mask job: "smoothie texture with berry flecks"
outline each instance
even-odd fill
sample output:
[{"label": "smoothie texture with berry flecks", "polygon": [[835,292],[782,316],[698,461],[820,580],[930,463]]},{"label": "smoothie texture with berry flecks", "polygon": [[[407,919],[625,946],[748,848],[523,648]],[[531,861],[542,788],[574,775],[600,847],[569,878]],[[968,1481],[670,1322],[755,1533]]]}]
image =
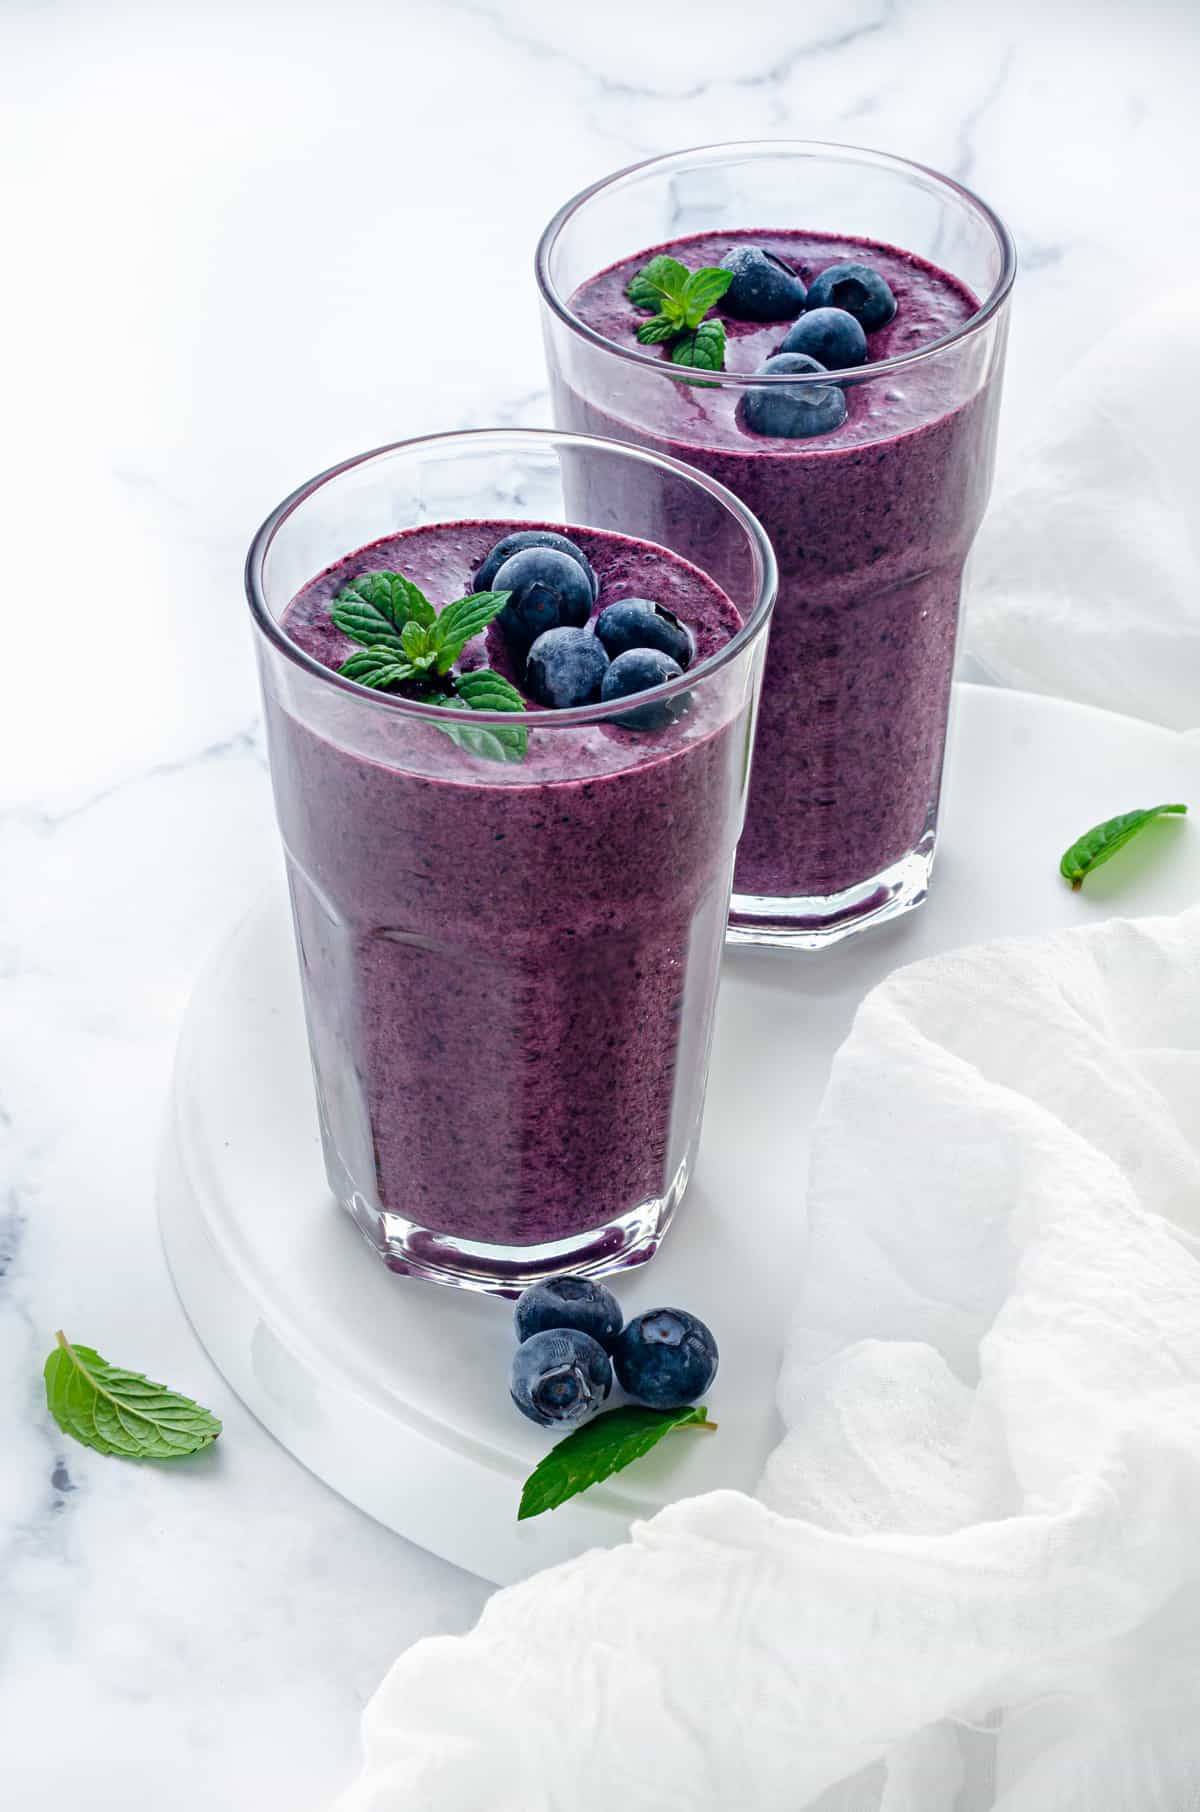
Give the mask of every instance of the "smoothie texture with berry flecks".
[{"label": "smoothie texture with berry flecks", "polygon": [[[555,419],[562,425],[635,442],[684,460],[727,485],[759,517],[775,548],[781,581],[764,679],[746,828],[736,863],[735,892],[765,898],[829,897],[879,875],[923,842],[936,815],[964,564],[990,489],[999,389],[969,338],[888,374],[844,373],[845,419],[829,432],[795,440],[751,432],[737,406],[741,391],[668,377],[669,352],[637,346],[638,313],[624,291],[630,278],[663,251],[694,270],[719,263],[737,245],[750,242],[784,259],[807,282],[833,263],[859,261],[883,276],[897,300],[895,316],[867,335],[870,364],[917,352],[959,332],[977,311],[979,302],[956,277],[911,253],[867,240],[798,231],[748,230],[697,235],[638,252],[584,283],[570,302],[575,315],[611,343],[662,360],[665,375],[581,354],[579,371],[555,374]],[[723,314],[719,301],[712,314],[725,322],[727,372],[751,373],[776,352],[794,321],[747,322]]]},{"label": "smoothie texture with berry flecks", "polygon": [[[655,735],[606,723],[561,726],[547,710],[532,725],[524,761],[484,761],[406,713],[399,699],[322,687],[330,713],[319,729],[280,692],[266,696],[272,770],[286,850],[328,1165],[335,1192],[443,1235],[495,1248],[537,1247],[583,1234],[668,1193],[694,1142],[702,1107],[710,1026],[734,852],[742,815],[750,703],[734,718],[711,707],[699,680],[690,711]],[[329,618],[333,595],[363,571],[400,570],[439,607],[473,589],[472,576],[493,544],[526,522],[468,521],[418,527],[359,550],[313,580],[286,607],[280,626],[303,653],[336,670],[353,646]],[[698,665],[721,649],[742,625],[731,599],[701,571],[662,548],[618,534],[567,528],[601,580],[594,613],[622,597],[656,598],[691,628]],[[519,664],[496,622],[464,653],[463,667],[489,664],[520,682]]]}]

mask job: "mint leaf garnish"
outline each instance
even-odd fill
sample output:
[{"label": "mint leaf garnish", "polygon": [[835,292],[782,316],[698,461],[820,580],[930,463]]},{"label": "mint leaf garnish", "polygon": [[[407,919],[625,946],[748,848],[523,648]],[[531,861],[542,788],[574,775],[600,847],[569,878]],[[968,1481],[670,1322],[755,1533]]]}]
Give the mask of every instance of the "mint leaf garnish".
[{"label": "mint leaf garnish", "polygon": [[689,275],[681,296],[684,311],[684,323],[689,328],[696,328],[709,310],[723,296],[733,279],[733,272],[717,267],[706,267]]},{"label": "mint leaf garnish", "polygon": [[[456,675],[450,671],[465,647],[499,615],[511,594],[507,591],[484,591],[453,601],[438,613],[415,584],[397,572],[379,572],[361,575],[337,594],[330,609],[333,622],[350,638],[364,644],[343,662],[339,674],[364,686],[383,691],[419,679],[429,690],[409,694],[419,701],[456,711],[523,711],[527,704],[520,692],[501,675],[487,668]],[[525,726],[472,726],[449,722],[435,726],[470,753],[508,762],[523,760],[529,746]]]},{"label": "mint leaf garnish", "polygon": [[626,293],[635,306],[655,310],[661,309],[664,298],[680,298],[690,275],[687,268],[677,260],[661,253],[651,260],[628,283]]},{"label": "mint leaf garnish", "polygon": [[111,1365],[92,1349],[68,1342],[60,1330],[44,1368],[48,1409],[63,1432],[100,1453],[133,1459],[172,1459],[194,1453],[210,1445],[222,1432],[222,1422],[198,1404],[140,1375]]},{"label": "mint leaf garnish", "polygon": [[[438,615],[432,632],[439,673],[446,674],[468,642],[483,631],[500,613],[511,594],[507,591],[483,591],[448,604]],[[524,709],[524,701],[513,709]]]},{"label": "mint leaf garnish", "polygon": [[1087,875],[1107,861],[1156,818],[1164,814],[1187,815],[1187,805],[1175,803],[1136,810],[1118,815],[1091,828],[1073,843],[1063,855],[1060,862],[1060,874],[1071,883],[1072,890],[1079,890]]},{"label": "mint leaf garnish", "polygon": [[718,320],[704,322],[675,341],[671,348],[671,358],[673,363],[711,371],[723,370],[726,338],[723,323]]},{"label": "mint leaf garnish", "polygon": [[525,1520],[552,1509],[644,1456],[671,1430],[693,1426],[715,1432],[717,1424],[709,1422],[704,1406],[688,1406],[667,1412],[629,1405],[602,1413],[563,1439],[541,1460],[524,1484],[517,1519]]},{"label": "mint leaf garnish", "polygon": [[395,646],[383,644],[370,646],[349,656],[338,671],[341,675],[367,687],[383,690],[414,677],[417,670],[405,656],[398,640]]},{"label": "mint leaf garnish", "polygon": [[657,344],[673,338],[680,332],[680,324],[677,318],[660,312],[640,324],[637,329],[637,338],[641,344]]},{"label": "mint leaf garnish", "polygon": [[399,648],[399,637],[409,620],[426,625],[434,621],[435,611],[419,588],[398,572],[382,570],[361,575],[344,587],[335,597],[331,611],[332,621],[350,638],[365,645],[383,645],[393,641]]},{"label": "mint leaf garnish", "polygon": [[675,259],[659,254],[631,279],[625,291],[636,306],[654,310],[651,318],[638,324],[637,337],[641,344],[671,344],[672,362],[717,371],[724,367],[725,331],[722,322],[703,319],[732,283],[733,273],[718,267],[705,267],[693,273]]}]

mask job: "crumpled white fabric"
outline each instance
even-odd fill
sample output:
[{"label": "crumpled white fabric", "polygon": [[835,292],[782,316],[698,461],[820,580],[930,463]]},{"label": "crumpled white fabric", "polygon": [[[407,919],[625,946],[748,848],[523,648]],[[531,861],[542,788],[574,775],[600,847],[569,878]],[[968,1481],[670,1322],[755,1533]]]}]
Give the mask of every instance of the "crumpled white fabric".
[{"label": "crumpled white fabric", "polygon": [[[495,1595],[469,1636],[423,1641],[400,1658],[364,1715],[365,1769],[336,1812],[661,1812],[1132,1812],[1186,1812],[1200,1793],[1200,908],[1174,920],[1123,922],[954,953],[896,973],[867,998],[837,1059],[815,1133],[809,1188],[811,1251],[778,1392],[786,1432],[754,1499],[726,1491],[675,1504],[610,1552],[595,1552]],[[1200,419],[1200,326],[1188,295],[1099,347],[1060,388],[1034,441],[1002,476],[974,563],[966,647],[994,679],[1187,728],[1200,723],[1200,518],[1193,424]]]},{"label": "crumpled white fabric", "polygon": [[1126,922],[955,953],[898,972],[868,997],[836,1062],[811,1153],[811,1250],[779,1392],[787,1433],[754,1500],[729,1491],[683,1501],[635,1530],[627,1546],[588,1555],[496,1595],[471,1636],[422,1642],[400,1659],[366,1715],[367,1770],[341,1812],[591,1812],[683,1806],[702,1812],[951,1812],[974,1767],[987,1767],[1005,1812],[1182,1812],[1200,1770],[1200,1228],[1200,908],[1178,919]]}]

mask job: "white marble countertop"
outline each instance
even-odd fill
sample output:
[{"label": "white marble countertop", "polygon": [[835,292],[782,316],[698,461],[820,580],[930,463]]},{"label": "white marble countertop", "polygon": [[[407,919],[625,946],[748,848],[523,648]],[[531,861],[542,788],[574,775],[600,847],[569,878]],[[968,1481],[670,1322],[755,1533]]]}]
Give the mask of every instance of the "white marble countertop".
[{"label": "white marble countertop", "polygon": [[[247,535],[282,493],[338,457],[411,432],[547,418],[530,255],[548,212],[582,183],[641,154],[701,140],[786,134],[867,142],[940,165],[984,191],[1013,225],[1023,262],[1010,358],[1008,430],[1034,418],[1050,379],[1164,277],[1174,236],[1196,218],[1192,179],[1197,29],[1188,0],[971,6],[946,0],[818,0],[786,11],[771,0],[675,8],[618,0],[588,10],[539,0],[282,2],[5,0],[0,7],[0,195],[5,223],[3,500],[8,660],[0,677],[0,1359],[0,1777],[13,1812],[320,1809],[352,1769],[360,1707],[396,1651],[421,1634],[467,1626],[486,1588],[367,1521],[303,1472],[241,1410],[190,1335],[165,1273],[154,1216],[154,1151],[175,1033],[195,973],[214,941],[278,866],[239,571]],[[57,1326],[208,1401],[228,1430],[209,1464],[180,1473],[107,1461],[61,1439],[43,1412],[40,1366]],[[433,318],[446,354],[430,361],[420,337]]]}]

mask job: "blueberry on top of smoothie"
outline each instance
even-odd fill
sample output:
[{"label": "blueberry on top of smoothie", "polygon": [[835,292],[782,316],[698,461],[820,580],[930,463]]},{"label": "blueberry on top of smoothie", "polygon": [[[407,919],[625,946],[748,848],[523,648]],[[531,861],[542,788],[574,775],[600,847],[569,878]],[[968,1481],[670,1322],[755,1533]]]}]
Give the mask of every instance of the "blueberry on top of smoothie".
[{"label": "blueberry on top of smoothie", "polygon": [[559,1328],[536,1333],[517,1347],[512,1364],[510,1389],[513,1402],[525,1416],[542,1426],[573,1425],[591,1417],[612,1390],[612,1366],[608,1353],[592,1336],[575,1329]]},{"label": "blueberry on top of smoothie", "polygon": [[671,657],[683,669],[689,665],[694,653],[694,642],[690,631],[673,612],[650,600],[634,597],[614,602],[602,610],[596,622],[595,633],[612,660],[633,649],[655,649]]},{"label": "blueberry on top of smoothie", "polygon": [[811,310],[829,307],[840,309],[852,314],[868,333],[891,322],[897,308],[895,297],[887,282],[876,272],[864,264],[852,261],[832,264],[815,277],[808,289],[808,305]]},{"label": "blueberry on top of smoothie", "polygon": [[868,346],[866,334],[859,320],[844,309],[831,307],[814,308],[801,316],[788,331],[779,348],[780,353],[797,353],[809,355],[829,371],[839,371],[865,363],[868,358]]},{"label": "blueberry on top of smoothie", "polygon": [[511,593],[498,619],[510,639],[526,647],[546,630],[562,627],[580,627],[589,620],[593,598],[591,579],[578,560],[556,548],[530,546],[508,556],[496,571],[491,589]]},{"label": "blueberry on top of smoothie", "polygon": [[[656,649],[636,648],[619,655],[609,666],[601,686],[601,701],[611,702],[661,685],[682,676],[682,667],[668,655]],[[615,717],[613,721],[622,727],[641,730],[662,729],[679,719],[688,708],[689,698],[686,694],[669,699],[653,702]]]},{"label": "blueberry on top of smoothie", "polygon": [[526,688],[538,703],[556,709],[564,709],[593,702],[600,696],[601,685],[609,666],[608,654],[591,629],[565,626],[547,630],[536,639],[529,653],[526,666]]},{"label": "blueberry on top of smoothie", "polygon": [[631,1320],[616,1342],[613,1357],[618,1380],[628,1395],[651,1407],[666,1410],[693,1402],[708,1389],[717,1373],[719,1356],[716,1340],[704,1322],[689,1312],[672,1308],[660,1308],[643,1313]]},{"label": "blueberry on top of smoothie", "polygon": [[473,587],[475,591],[493,590],[493,582],[500,567],[511,555],[531,547],[551,548],[576,560],[588,576],[593,600],[599,592],[599,579],[583,551],[565,535],[551,530],[530,529],[511,533],[505,536],[492,547],[473,577]]},{"label": "blueberry on top of smoothie", "polygon": [[722,311],[736,319],[759,322],[793,318],[804,308],[806,297],[805,285],[795,270],[777,255],[754,245],[737,245],[721,259],[721,268],[733,272],[733,278],[721,301]]},{"label": "blueberry on top of smoothie", "polygon": [[[790,439],[807,438],[832,432],[846,419],[847,407],[843,391],[833,382],[827,385],[747,388],[738,405],[738,419],[744,428],[756,434]],[[824,369],[820,362],[803,353],[781,353],[768,358],[758,368],[759,372],[810,373]]]},{"label": "blueberry on top of smoothie", "polygon": [[518,1341],[523,1342],[537,1333],[556,1328],[571,1328],[588,1334],[610,1352],[622,1326],[623,1315],[616,1297],[603,1285],[589,1278],[564,1275],[542,1280],[527,1287],[518,1299],[514,1309],[514,1326]]}]

